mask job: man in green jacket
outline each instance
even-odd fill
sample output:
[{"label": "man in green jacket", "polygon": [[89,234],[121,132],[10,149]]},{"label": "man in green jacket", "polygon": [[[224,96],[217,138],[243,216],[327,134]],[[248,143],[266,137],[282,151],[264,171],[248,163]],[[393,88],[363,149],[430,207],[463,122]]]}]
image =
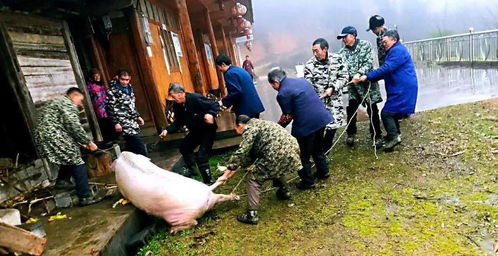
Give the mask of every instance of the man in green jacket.
[{"label": "man in green jacket", "polygon": [[[382,144],[381,140],[382,136],[380,126],[379,110],[376,104],[382,101],[381,93],[377,82],[364,82],[362,83],[351,83],[348,85],[349,103],[347,108],[347,116],[349,124],[347,131],[348,136],[346,140],[346,144],[353,147],[357,130],[356,121],[357,123],[357,115],[356,111],[364,98],[363,106],[366,106],[367,112],[370,118],[370,129],[371,139],[375,139],[377,150]],[[373,70],[372,48],[370,42],[363,40],[357,39],[357,30],[351,26],[346,26],[336,38],[343,41],[344,47],[339,50],[339,54],[343,56],[345,60],[349,74],[349,79],[358,78],[367,73]]]},{"label": "man in green jacket", "polygon": [[80,205],[89,205],[102,200],[92,195],[88,183],[88,176],[86,166],[81,156],[80,147],[85,148],[90,151],[94,151],[98,149],[96,145],[89,139],[79,120],[79,115],[78,107],[83,104],[84,95],[82,91],[76,87],[72,87],[66,91],[66,96],[54,99],[46,103],[38,116],[34,136],[36,143],[37,149],[41,157],[47,158],[50,163],[59,166],[59,173],[56,184],[57,188],[68,188],[73,187],[70,180],[71,176],[75,179],[76,192],[80,200]]},{"label": "man in green jacket", "polygon": [[237,151],[233,154],[228,162],[224,175],[220,177],[217,181],[224,183],[241,167],[247,167],[254,163],[255,167],[249,177],[247,190],[248,198],[248,208],[247,212],[242,214],[237,217],[238,221],[248,224],[257,224],[259,220],[258,212],[261,190],[261,186],[265,181],[272,180],[275,187],[279,187],[276,193],[278,198],[283,200],[290,199],[290,194],[287,188],[286,175],[302,169],[299,153],[299,146],[297,140],[286,131],[286,130],[276,123],[249,117],[245,115],[239,115],[236,120],[235,130],[238,134],[242,134],[242,140]]}]

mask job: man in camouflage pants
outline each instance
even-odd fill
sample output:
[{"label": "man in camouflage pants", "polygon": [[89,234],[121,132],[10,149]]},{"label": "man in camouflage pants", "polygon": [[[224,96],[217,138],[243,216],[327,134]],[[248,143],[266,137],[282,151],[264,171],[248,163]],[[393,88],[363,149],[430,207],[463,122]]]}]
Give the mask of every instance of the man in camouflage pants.
[{"label": "man in camouflage pants", "polygon": [[[356,122],[357,120],[357,115],[356,111],[362,101],[364,106],[366,105],[368,114],[370,118],[370,129],[371,139],[375,139],[376,143],[375,148],[380,148],[382,144],[381,140],[382,136],[380,126],[379,110],[377,105],[382,99],[378,83],[374,82],[365,82],[363,83],[352,83],[348,85],[349,103],[347,109],[348,121],[349,125],[347,129],[348,136],[346,140],[346,144],[353,147],[357,130]],[[371,45],[368,41],[357,39],[357,30],[351,26],[343,28],[342,33],[337,36],[338,41],[342,39],[344,46],[339,52],[344,58],[346,63],[349,74],[349,79],[357,78],[373,70],[372,50]]]},{"label": "man in camouflage pants", "polygon": [[80,89],[73,87],[66,92],[66,96],[54,99],[46,103],[42,110],[38,113],[34,134],[37,150],[41,157],[47,158],[50,163],[59,166],[59,174],[56,183],[56,188],[66,189],[74,187],[70,180],[72,175],[75,181],[75,185],[76,192],[80,200],[80,205],[87,205],[95,203],[103,199],[92,196],[88,183],[87,168],[81,156],[80,146],[92,151],[98,150],[97,146],[89,139],[79,120],[79,113],[78,106],[83,105],[84,94]]},{"label": "man in camouflage pants", "polygon": [[331,148],[335,134],[337,129],[346,125],[346,113],[342,99],[342,90],[348,81],[348,76],[347,68],[341,55],[328,52],[329,47],[328,43],[324,38],[319,38],[314,41],[312,45],[313,57],[305,64],[304,73],[304,77],[314,88],[316,92],[320,97],[325,105],[326,109],[331,113],[334,119],[331,123],[327,125],[324,136],[323,145],[324,152],[326,152]]},{"label": "man in camouflage pants", "polygon": [[125,150],[128,151],[146,156],[147,154],[144,143],[139,134],[140,130],[139,126],[144,125],[144,121],[140,116],[136,108],[135,101],[135,96],[131,83],[130,85],[131,76],[129,72],[125,70],[119,70],[115,78],[109,82],[110,87],[107,93],[106,104],[106,108],[117,133],[122,133],[126,143]]},{"label": "man in camouflage pants", "polygon": [[285,175],[295,172],[302,168],[299,155],[299,145],[295,138],[289,134],[286,130],[276,123],[249,117],[245,115],[239,115],[236,120],[235,130],[238,134],[242,134],[242,140],[238,149],[231,157],[227,165],[227,169],[224,174],[217,180],[223,183],[235,173],[238,168],[249,166],[254,162],[254,168],[249,176],[247,189],[248,197],[248,208],[247,212],[242,214],[237,217],[238,221],[249,224],[257,224],[259,220],[258,212],[261,190],[261,186],[265,181],[272,180],[274,186],[278,187],[276,194],[280,200],[290,199],[290,194],[286,185]]}]

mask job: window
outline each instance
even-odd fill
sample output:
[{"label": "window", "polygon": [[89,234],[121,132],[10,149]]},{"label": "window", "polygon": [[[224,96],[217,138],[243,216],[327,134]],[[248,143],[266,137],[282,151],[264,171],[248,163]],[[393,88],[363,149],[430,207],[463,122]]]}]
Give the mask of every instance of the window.
[{"label": "window", "polygon": [[174,71],[182,70],[180,70],[180,66],[179,61],[174,45],[171,35],[171,33],[159,27],[159,31],[160,39],[163,50],[164,57],[168,68],[169,72]]}]

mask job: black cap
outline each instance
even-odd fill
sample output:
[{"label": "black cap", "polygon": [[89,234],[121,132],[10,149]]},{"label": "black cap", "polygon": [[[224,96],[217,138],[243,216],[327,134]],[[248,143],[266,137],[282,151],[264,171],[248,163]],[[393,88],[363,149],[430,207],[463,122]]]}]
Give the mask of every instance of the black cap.
[{"label": "black cap", "polygon": [[356,28],[355,28],[351,26],[346,26],[348,27],[343,28],[341,32],[337,37],[338,41],[339,40],[345,37],[349,34],[351,34],[355,36],[357,36],[357,32]]},{"label": "black cap", "polygon": [[374,15],[370,17],[369,22],[369,29],[365,30],[368,31],[375,29],[377,27],[383,26],[385,23],[384,18],[379,15]]}]

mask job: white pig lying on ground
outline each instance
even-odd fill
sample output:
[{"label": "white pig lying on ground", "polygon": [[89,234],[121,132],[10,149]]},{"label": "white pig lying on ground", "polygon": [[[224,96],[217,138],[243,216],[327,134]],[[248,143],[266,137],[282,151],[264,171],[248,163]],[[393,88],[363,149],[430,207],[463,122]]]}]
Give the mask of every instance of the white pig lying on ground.
[{"label": "white pig lying on ground", "polygon": [[123,152],[113,163],[112,168],[115,172],[116,176],[116,181],[121,194],[139,208],[150,214],[164,218],[172,227],[170,233],[174,234],[179,231],[190,228],[198,224],[196,219],[200,217],[217,203],[229,200],[238,200],[239,196],[233,195],[216,194],[211,191],[220,183],[215,183],[210,187],[193,179],[187,178],[176,173],[162,169],[152,163],[149,158],[129,152]]}]

